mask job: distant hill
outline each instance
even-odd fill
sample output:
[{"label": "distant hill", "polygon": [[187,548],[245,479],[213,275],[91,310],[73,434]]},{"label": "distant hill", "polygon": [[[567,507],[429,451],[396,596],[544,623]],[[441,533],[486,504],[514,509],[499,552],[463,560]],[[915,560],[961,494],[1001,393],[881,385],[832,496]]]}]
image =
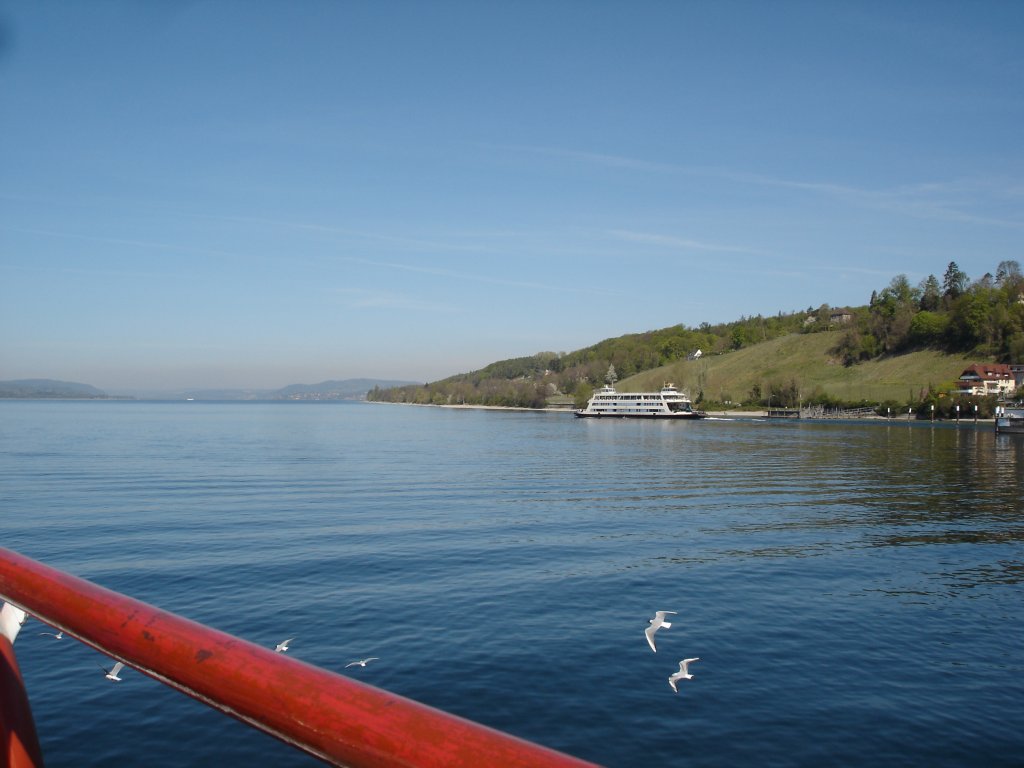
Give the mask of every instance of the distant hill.
[{"label": "distant hill", "polygon": [[211,389],[186,391],[182,396],[202,400],[363,400],[368,392],[375,387],[383,388],[398,387],[413,384],[415,382],[364,378],[342,380],[329,380],[314,384],[293,384],[277,389]]},{"label": "distant hill", "polygon": [[375,387],[382,388],[397,387],[416,383],[415,382],[360,378],[343,380],[330,380],[308,385],[304,384],[293,384],[274,391],[271,396],[275,399],[290,399],[294,400],[303,399],[327,400],[334,399],[364,399],[369,391]]},{"label": "distant hill", "polygon": [[[160,399],[187,399],[225,401],[278,400],[356,400],[365,399],[368,392],[375,387],[381,388],[400,387],[416,383],[405,380],[394,380],[363,378],[342,380],[329,380],[314,384],[294,384],[278,389],[250,389],[234,388],[193,390],[182,392],[135,392],[136,397]],[[0,398],[45,399],[113,399],[120,396],[111,396],[99,389],[87,384],[46,379],[26,379],[22,380],[0,381]]]},{"label": "distant hill", "polygon": [[47,379],[24,379],[22,380],[0,381],[0,398],[55,399],[69,398],[104,399],[108,397],[106,393],[96,388],[86,384]]}]

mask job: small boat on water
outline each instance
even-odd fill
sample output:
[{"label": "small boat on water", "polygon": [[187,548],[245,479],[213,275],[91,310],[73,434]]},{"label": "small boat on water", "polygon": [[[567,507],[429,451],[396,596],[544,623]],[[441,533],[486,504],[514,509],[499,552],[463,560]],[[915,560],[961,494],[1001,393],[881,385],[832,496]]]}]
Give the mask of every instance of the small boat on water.
[{"label": "small boat on water", "polygon": [[1024,405],[1019,404],[1008,407],[998,407],[995,420],[995,431],[998,433],[1009,433],[1024,434]]},{"label": "small boat on water", "polygon": [[701,419],[707,415],[702,411],[694,410],[690,398],[684,393],[679,391],[674,384],[668,383],[659,392],[643,393],[618,393],[613,386],[607,385],[594,393],[585,407],[574,412],[577,417],[614,417],[674,419]]}]

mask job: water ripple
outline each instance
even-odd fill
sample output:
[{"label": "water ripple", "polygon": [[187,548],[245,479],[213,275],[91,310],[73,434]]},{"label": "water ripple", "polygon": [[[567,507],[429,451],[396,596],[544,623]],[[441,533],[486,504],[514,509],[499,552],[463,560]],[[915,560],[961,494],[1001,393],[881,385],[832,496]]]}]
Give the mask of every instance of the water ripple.
[{"label": "water ripple", "polygon": [[[666,765],[1014,765],[1023,750],[1022,562],[1024,443],[980,430],[888,425],[729,422],[679,424],[577,420],[560,415],[331,404],[0,403],[0,532],[7,547],[266,646],[296,634],[295,656],[339,672],[353,657],[380,656],[380,664],[356,671],[362,680],[612,767],[654,759]],[[73,642],[56,647],[28,629],[17,645],[49,764],[99,766],[147,757],[149,766],[225,763],[296,767],[316,763],[135,673],[118,687],[97,685],[96,654]],[[641,631],[655,608],[681,611],[656,656],[648,650]],[[666,678],[682,655],[701,656],[694,678],[673,695]]]}]

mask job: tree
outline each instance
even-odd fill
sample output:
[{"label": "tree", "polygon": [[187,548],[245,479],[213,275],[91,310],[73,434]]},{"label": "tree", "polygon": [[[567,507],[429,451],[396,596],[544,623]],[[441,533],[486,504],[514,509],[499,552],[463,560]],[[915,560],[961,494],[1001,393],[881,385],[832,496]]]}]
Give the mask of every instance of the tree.
[{"label": "tree", "polygon": [[1009,337],[1007,343],[1009,358],[1011,362],[1024,361],[1024,332],[1018,332]]},{"label": "tree", "polygon": [[585,382],[579,382],[574,393],[574,404],[576,408],[584,408],[593,394],[593,388]]},{"label": "tree", "polygon": [[920,346],[938,346],[942,344],[947,333],[948,323],[946,316],[931,311],[923,310],[912,317],[909,333],[911,343]]},{"label": "tree", "polygon": [[951,323],[960,342],[966,349],[972,349],[987,341],[990,333],[990,313],[985,294],[976,290],[965,294],[955,302],[952,312]]},{"label": "tree", "polygon": [[614,365],[610,364],[605,376],[606,383],[612,386],[618,381],[618,376],[615,369]]},{"label": "tree", "polygon": [[955,299],[962,295],[966,289],[969,281],[968,277],[958,266],[955,261],[951,261],[948,266],[944,276],[943,282],[944,296]]},{"label": "tree", "polygon": [[911,286],[906,274],[900,274],[892,278],[888,287],[882,291],[883,298],[892,297],[898,304],[903,305],[918,301],[919,293]]},{"label": "tree", "polygon": [[900,274],[893,278],[888,286],[878,294],[870,308],[866,324],[862,326],[879,342],[881,353],[892,353],[904,346],[908,339],[912,318],[916,309],[919,296],[918,290],[912,287],[905,274]]},{"label": "tree", "polygon": [[934,311],[939,308],[941,300],[941,288],[935,275],[930,275],[919,285],[920,297],[920,309],[926,311]]},{"label": "tree", "polygon": [[995,278],[997,285],[1002,286],[1009,284],[1014,284],[1024,279],[1021,272],[1020,264],[1015,260],[1005,260],[1000,262],[997,268]]},{"label": "tree", "polygon": [[798,384],[794,378],[787,384],[776,381],[768,383],[768,397],[771,403],[776,403],[782,407],[794,407],[800,404],[800,389]]},{"label": "tree", "polygon": [[860,328],[858,324],[847,329],[842,335],[836,345],[830,351],[846,366],[851,366],[863,360],[870,360],[882,354],[885,350],[877,337],[869,330]]}]

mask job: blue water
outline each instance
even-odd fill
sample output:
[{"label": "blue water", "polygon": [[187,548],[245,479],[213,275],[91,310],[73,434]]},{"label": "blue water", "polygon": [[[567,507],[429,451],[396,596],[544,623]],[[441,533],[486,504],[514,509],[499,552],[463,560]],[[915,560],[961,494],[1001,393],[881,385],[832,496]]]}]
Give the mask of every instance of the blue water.
[{"label": "blue water", "polygon": [[[381,660],[345,671],[366,682],[609,767],[652,762],[683,766],[1019,766],[1024,764],[1024,439],[983,429],[894,424],[728,422],[674,423],[578,420],[564,414],[441,409],[350,403],[0,402],[0,544],[155,605],[267,646],[297,635],[290,654],[333,671],[369,654]],[[72,640],[40,636],[45,626],[30,620],[16,644],[48,766],[181,765],[312,766],[315,761],[130,669],[117,686],[104,680],[96,665],[105,658]],[[652,654],[642,632],[657,609],[679,611]],[[666,681],[683,657],[701,657],[675,695]]]}]

